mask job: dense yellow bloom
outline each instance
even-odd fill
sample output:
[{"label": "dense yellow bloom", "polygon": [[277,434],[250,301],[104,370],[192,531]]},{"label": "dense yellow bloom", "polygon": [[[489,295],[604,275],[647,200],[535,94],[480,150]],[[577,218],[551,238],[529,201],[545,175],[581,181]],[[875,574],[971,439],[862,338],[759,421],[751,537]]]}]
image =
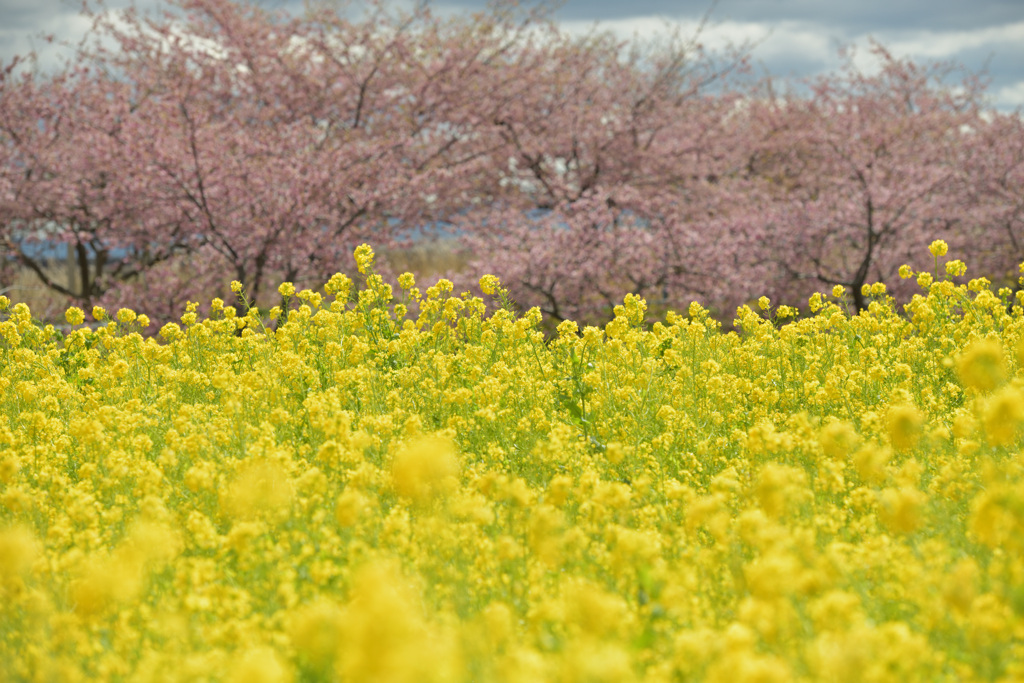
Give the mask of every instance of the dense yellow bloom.
[{"label": "dense yellow bloom", "polygon": [[73,609],[79,614],[85,616],[98,616],[136,598],[142,592],[144,577],[141,565],[130,556],[115,555],[95,557],[88,559],[80,577],[71,583],[70,594]]},{"label": "dense yellow bloom", "polygon": [[942,681],[1010,679],[1018,674],[1024,628],[1019,596],[1024,567],[1024,386],[1024,308],[983,277],[961,286],[937,271],[904,309],[877,283],[863,286],[868,309],[851,315],[842,290],[810,297],[810,315],[766,300],[739,309],[735,331],[727,333],[699,303],[652,323],[644,298],[626,295],[605,328],[565,321],[548,329],[536,308],[517,316],[497,278],[480,282],[497,295],[497,310],[443,278],[421,294],[412,275],[399,277],[399,302],[363,247],[357,253],[361,285],[338,273],[321,290],[302,289],[288,311],[232,307],[214,299],[206,316],[190,301],[179,323],[161,321],[158,337],[144,338],[145,316],[97,311],[105,325],[62,333],[36,323],[23,303],[0,314],[0,680],[421,681]]},{"label": "dense yellow bloom", "polygon": [[283,660],[273,649],[266,647],[248,649],[233,662],[226,680],[232,683],[289,683],[293,680],[293,676],[288,666]]},{"label": "dense yellow bloom", "polygon": [[914,406],[909,404],[904,404],[891,407],[887,416],[889,434],[893,445],[897,451],[911,451],[917,443],[924,420],[923,414]]},{"label": "dense yellow bloom", "polygon": [[221,508],[228,516],[245,518],[263,514],[273,514],[291,504],[293,495],[292,484],[286,471],[280,463],[267,459],[255,459],[244,463],[238,475],[222,493]]},{"label": "dense yellow bloom", "polygon": [[415,683],[451,680],[454,661],[443,633],[439,633],[437,627],[430,628],[425,621],[418,593],[394,562],[375,560],[361,567],[353,578],[352,600],[348,604],[342,621],[336,663],[343,680],[360,681],[385,681],[389,683]]},{"label": "dense yellow bloom", "polygon": [[289,618],[288,632],[292,645],[306,664],[326,678],[335,665],[336,657],[342,646],[341,638],[345,613],[337,604],[326,600],[321,600],[300,608]]},{"label": "dense yellow bloom", "polygon": [[39,553],[39,545],[31,531],[27,528],[18,526],[0,530],[0,577],[12,577],[27,574],[31,569]]},{"label": "dense yellow bloom", "polygon": [[335,507],[335,517],[338,524],[343,527],[351,527],[356,525],[370,510],[371,503],[369,498],[355,488],[347,488],[339,497]]},{"label": "dense yellow bloom", "polygon": [[417,503],[425,503],[444,493],[454,490],[457,485],[459,466],[454,447],[447,439],[429,436],[416,439],[405,445],[395,454],[391,469],[393,485],[398,494]]},{"label": "dense yellow bloom", "polygon": [[1024,392],[1015,387],[1005,387],[989,397],[985,404],[984,411],[984,426],[988,441],[992,444],[999,446],[1009,446],[1016,441],[1020,428],[1024,423]]},{"label": "dense yellow bloom", "polygon": [[883,523],[893,532],[905,534],[915,532],[923,524],[923,509],[926,499],[925,494],[916,489],[908,487],[896,488],[887,488],[881,492],[879,498],[879,516]]},{"label": "dense yellow bloom", "polygon": [[942,240],[935,240],[930,244],[929,249],[930,253],[936,258],[945,256],[948,251],[948,246],[946,242]]},{"label": "dense yellow bloom", "polygon": [[843,458],[851,454],[859,442],[859,437],[853,425],[844,421],[834,421],[820,429],[819,438],[823,451],[829,456],[837,459]]},{"label": "dense yellow bloom", "polygon": [[994,338],[989,337],[972,343],[956,360],[957,368],[961,380],[965,386],[984,392],[992,391],[1005,380],[1006,372],[1001,342]]}]

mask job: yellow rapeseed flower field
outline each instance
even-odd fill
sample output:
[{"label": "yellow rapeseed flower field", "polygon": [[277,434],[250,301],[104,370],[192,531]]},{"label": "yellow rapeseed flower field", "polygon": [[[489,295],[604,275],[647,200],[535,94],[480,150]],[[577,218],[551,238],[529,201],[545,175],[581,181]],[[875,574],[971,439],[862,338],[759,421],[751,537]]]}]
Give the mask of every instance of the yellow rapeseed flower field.
[{"label": "yellow rapeseed flower field", "polygon": [[699,304],[649,326],[644,299],[628,295],[604,329],[564,322],[545,340],[536,309],[517,316],[497,278],[485,275],[480,286],[494,307],[441,281],[421,291],[406,273],[396,292],[374,272],[372,248],[356,250],[361,283],[336,274],[319,293],[282,283],[272,325],[250,306],[237,282],[238,307],[216,300],[203,320],[194,304],[152,338],[139,334],[152,323],[134,312],[94,310],[99,328],[84,327],[85,311],[68,309],[69,334],[35,323],[27,306],[0,301],[0,681],[40,681],[653,682],[688,681],[1016,681],[1024,679],[1024,317],[1020,291],[996,290],[984,278],[957,285],[962,262],[942,270],[936,245],[934,273],[900,269],[924,288],[903,310],[877,284],[865,288],[870,308],[850,316],[842,288],[811,297],[809,316],[763,299],[737,312],[734,332],[725,333]]}]

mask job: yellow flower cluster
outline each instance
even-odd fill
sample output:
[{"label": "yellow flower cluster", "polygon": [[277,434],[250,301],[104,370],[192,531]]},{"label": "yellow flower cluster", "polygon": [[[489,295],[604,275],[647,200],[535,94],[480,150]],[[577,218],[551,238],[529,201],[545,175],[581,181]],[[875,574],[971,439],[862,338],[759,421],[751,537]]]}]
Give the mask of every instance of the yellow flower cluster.
[{"label": "yellow flower cluster", "polygon": [[[193,305],[152,339],[140,334],[149,321],[129,310],[92,312],[102,326],[61,333],[34,323],[25,305],[0,305],[0,681],[269,681],[1010,681],[1024,678],[1024,311],[1009,291],[936,279],[901,312],[881,287],[867,287],[871,305],[856,317],[846,313],[842,290],[814,295],[806,318],[763,299],[738,311],[735,332],[725,333],[699,304],[649,326],[644,299],[629,295],[604,329],[565,322],[546,340],[536,309],[517,316],[496,277],[480,282],[498,309],[442,280],[421,293],[405,275],[398,296],[373,271],[373,251],[359,248],[360,285],[338,274],[318,293],[285,285],[276,324],[219,302],[200,320]],[[70,308],[66,320],[80,326],[85,312]]]}]

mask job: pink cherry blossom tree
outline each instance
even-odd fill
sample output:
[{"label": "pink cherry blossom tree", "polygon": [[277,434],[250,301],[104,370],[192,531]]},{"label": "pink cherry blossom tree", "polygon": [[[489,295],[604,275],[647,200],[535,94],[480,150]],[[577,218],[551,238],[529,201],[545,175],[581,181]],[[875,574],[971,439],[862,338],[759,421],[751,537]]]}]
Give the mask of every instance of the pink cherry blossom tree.
[{"label": "pink cherry blossom tree", "polygon": [[580,41],[557,35],[519,64],[503,66],[522,70],[520,81],[531,85],[502,100],[488,115],[490,130],[482,129],[498,141],[486,186],[477,189],[478,201],[458,220],[474,258],[471,270],[500,272],[522,304],[535,304],[555,320],[605,317],[626,292],[640,293],[667,303],[689,297],[714,298],[750,282],[749,244],[757,241],[758,225],[729,223],[730,236],[722,219],[731,203],[751,189],[743,171],[742,148],[747,137],[732,115],[740,95],[725,88],[726,76],[745,65],[740,53],[718,66],[692,42],[676,41],[653,54],[645,54],[601,34]]},{"label": "pink cherry blossom tree", "polygon": [[981,87],[976,78],[968,77],[955,89],[945,82],[950,68],[942,65],[923,66],[906,59],[897,59],[877,44],[871,51],[882,64],[877,74],[863,74],[849,58],[839,73],[813,80],[811,97],[792,95],[763,97],[751,110],[765,134],[763,142],[751,151],[751,168],[774,184],[773,218],[764,248],[773,255],[777,269],[774,288],[780,297],[804,302],[809,291],[841,285],[847,288],[858,311],[867,305],[861,290],[865,283],[884,281],[892,291],[902,292],[897,270],[906,262],[923,268],[929,242],[940,237],[962,247],[964,256],[970,261],[982,246],[959,238],[982,216],[963,157],[969,142],[967,131],[981,123]]},{"label": "pink cherry blossom tree", "polygon": [[[55,282],[8,229],[6,245],[50,287],[84,302],[136,302],[170,316],[198,289],[196,279],[244,282],[251,295],[258,295],[268,278],[317,283],[344,266],[355,242],[366,240],[385,245],[396,243],[403,228],[443,218],[467,203],[467,177],[479,171],[485,151],[471,129],[477,115],[469,104],[487,94],[480,73],[516,46],[537,16],[497,13],[462,22],[441,22],[420,6],[410,14],[388,13],[379,5],[361,22],[351,22],[324,8],[291,20],[226,0],[181,0],[184,20],[171,13],[146,19],[131,11],[116,22],[102,13],[94,16],[97,35],[115,40],[113,49],[99,42],[80,51],[78,65],[50,80],[23,79],[20,98],[36,97],[35,110],[17,101],[13,79],[5,81],[3,129],[13,161],[7,167],[10,200],[2,207],[4,226],[47,224],[46,239],[87,243],[80,260],[84,280],[78,289]],[[117,267],[105,266],[117,252]]]},{"label": "pink cherry blossom tree", "polygon": [[987,275],[996,283],[1018,288],[1019,266],[1024,260],[1024,123],[1019,112],[1013,113],[989,112],[983,119],[975,123],[965,135],[964,165],[970,173],[973,200],[981,206],[982,213],[975,221],[964,226],[958,249],[968,252],[971,274]]},{"label": "pink cherry blossom tree", "polygon": [[[0,129],[5,157],[0,177],[4,190],[0,204],[3,220],[2,245],[6,254],[14,254],[21,265],[33,271],[46,287],[86,303],[102,294],[104,280],[128,277],[171,257],[176,249],[187,242],[187,231],[182,222],[166,215],[145,196],[135,193],[125,181],[123,142],[133,123],[124,94],[127,86],[81,66],[47,80],[38,81],[27,75],[16,76],[10,67],[4,75],[0,105]],[[47,266],[55,245],[67,244],[76,267],[73,278],[57,275]],[[111,258],[115,249],[135,251],[130,257]],[[140,241],[139,233],[160,235],[160,240]],[[143,233],[138,226],[148,224],[150,229]]]}]

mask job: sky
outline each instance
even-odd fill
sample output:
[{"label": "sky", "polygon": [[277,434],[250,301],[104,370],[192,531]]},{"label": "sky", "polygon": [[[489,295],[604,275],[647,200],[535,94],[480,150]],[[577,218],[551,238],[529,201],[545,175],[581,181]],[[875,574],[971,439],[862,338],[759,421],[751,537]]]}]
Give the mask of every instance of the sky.
[{"label": "sky", "polygon": [[[678,26],[684,36],[691,35],[710,9],[710,21],[700,39],[710,49],[750,43],[752,62],[757,70],[781,78],[804,78],[832,72],[840,65],[839,47],[854,46],[858,66],[868,72],[874,67],[866,46],[874,38],[896,56],[925,61],[952,61],[975,73],[985,73],[991,81],[987,92],[992,105],[1004,111],[1024,109],[1024,0],[719,0],[712,9],[711,0],[565,0],[553,15],[565,30],[582,35],[592,29],[609,30],[622,39],[650,40],[666,33],[666,27]],[[80,3],[73,0],[0,0],[0,59],[6,65],[14,55],[36,49],[41,69],[54,68],[69,51],[39,38],[40,33],[52,33],[60,40],[75,42],[84,35],[90,23],[79,14]],[[441,16],[484,10],[486,0],[447,0],[430,3]],[[303,7],[301,0],[256,0],[259,5],[300,15]],[[135,0],[139,9],[158,7],[160,0]],[[106,6],[115,9],[129,4],[126,0],[107,0]]]}]

